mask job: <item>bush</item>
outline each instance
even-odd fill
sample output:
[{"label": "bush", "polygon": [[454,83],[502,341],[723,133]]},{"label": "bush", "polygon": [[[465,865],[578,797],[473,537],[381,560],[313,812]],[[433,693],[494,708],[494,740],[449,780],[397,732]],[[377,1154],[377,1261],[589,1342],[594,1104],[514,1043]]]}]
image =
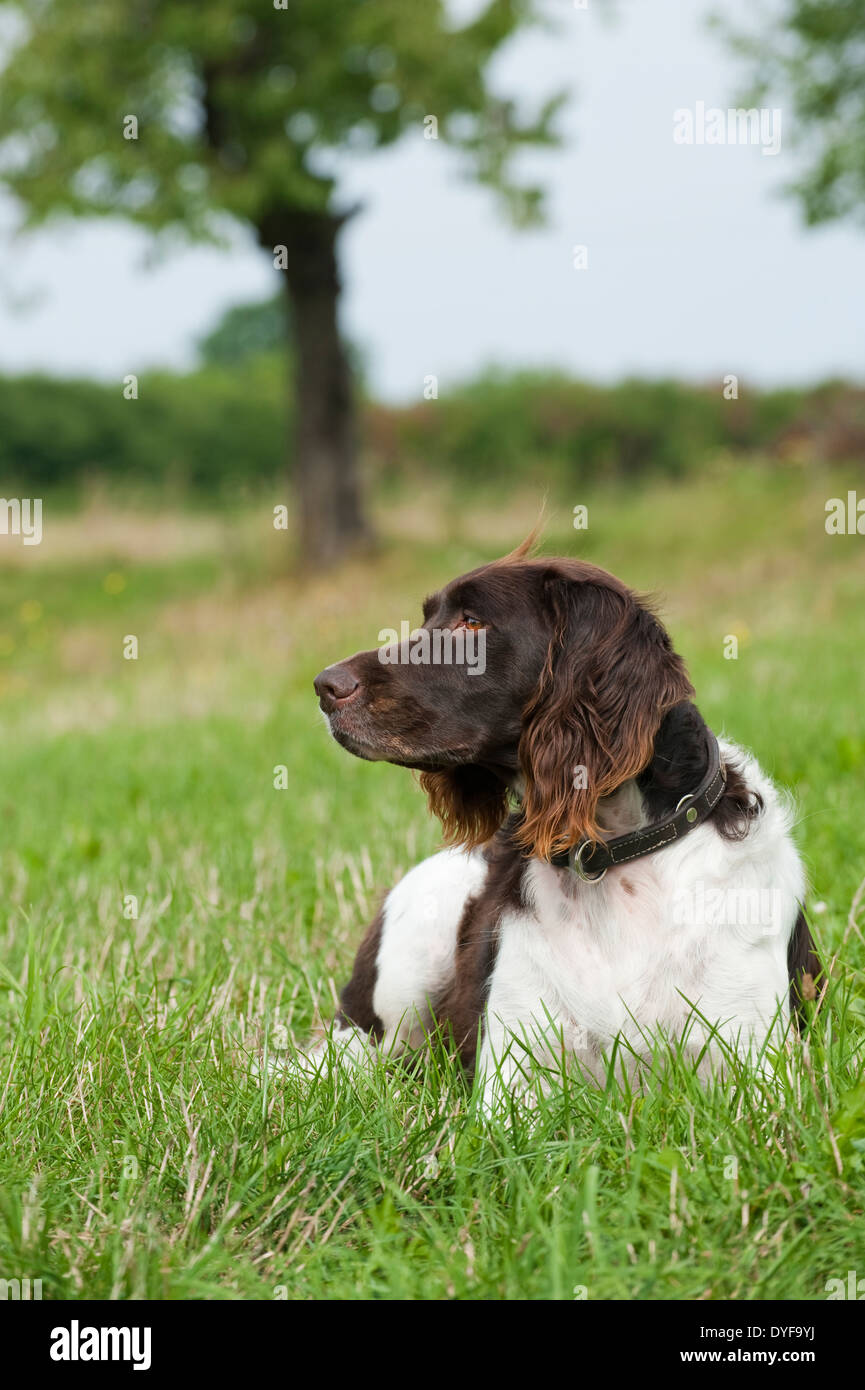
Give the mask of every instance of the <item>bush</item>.
[{"label": "bush", "polygon": [[764,452],[782,457],[791,454],[791,442],[817,460],[852,460],[865,454],[865,391],[838,382],[806,391],[744,392],[738,400],[724,400],[720,384],[703,387],[672,381],[627,380],[610,388],[578,382],[556,375],[494,373],[484,376],[443,399],[393,412],[377,407],[367,415],[369,453],[387,476],[415,466],[487,480],[559,476],[569,481],[602,476],[631,479],[648,474],[684,475],[720,452]]},{"label": "bush", "polygon": [[31,493],[92,478],[220,492],[275,477],[284,466],[287,413],[284,365],[278,357],[261,357],[240,372],[210,367],[183,376],[166,373],[141,374],[137,399],[124,399],[122,386],[35,376],[0,378],[0,476],[4,493]]},{"label": "bush", "polygon": [[[865,458],[865,389],[834,381],[807,390],[743,391],[740,400],[724,401],[719,383],[704,387],[669,381],[630,380],[608,387],[575,381],[558,374],[489,373],[439,399],[401,408],[366,402],[362,408],[362,439],[369,468],[379,480],[394,481],[423,472],[482,482],[575,482],[604,476],[631,480],[650,475],[683,476],[719,453],[757,452],[803,462],[853,462]],[[90,476],[217,497],[271,484],[286,471],[292,407],[284,358],[277,353],[257,355],[233,367],[210,365],[188,374],[142,373],[137,400],[124,400],[121,386],[40,377],[0,378],[0,491],[25,495],[46,487],[74,486]]]}]

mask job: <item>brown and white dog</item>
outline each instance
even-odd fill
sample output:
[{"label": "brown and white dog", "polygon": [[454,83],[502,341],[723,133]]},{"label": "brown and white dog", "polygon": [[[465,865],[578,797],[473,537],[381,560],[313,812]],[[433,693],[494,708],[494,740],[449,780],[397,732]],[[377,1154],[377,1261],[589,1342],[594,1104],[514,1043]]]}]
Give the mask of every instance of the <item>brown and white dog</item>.
[{"label": "brown and white dog", "polygon": [[[601,1082],[615,1048],[638,1069],[657,1038],[676,1039],[705,1069],[731,1048],[754,1059],[784,1033],[805,976],[815,978],[819,969],[802,908],[804,870],[791,836],[791,809],[750,755],[726,741],[717,744],[694,704],[685,667],[652,609],[610,573],[575,559],[529,557],[529,545],[451,582],[423,603],[425,630],[484,632],[485,668],[411,662],[397,651],[367,650],[326,668],[314,682],[332,736],[355,756],[414,768],[451,846],[416,866],[389,893],[360,946],[331,1040],[353,1056],[376,1046],[391,1053],[421,1045],[432,1024],[443,1027],[489,1099],[528,1083],[527,1056],[560,1066],[563,1054],[576,1059],[583,1074]],[[604,873],[586,874],[573,846],[605,846],[622,836],[627,852]],[[721,779],[699,816],[686,808],[720,751]]]}]

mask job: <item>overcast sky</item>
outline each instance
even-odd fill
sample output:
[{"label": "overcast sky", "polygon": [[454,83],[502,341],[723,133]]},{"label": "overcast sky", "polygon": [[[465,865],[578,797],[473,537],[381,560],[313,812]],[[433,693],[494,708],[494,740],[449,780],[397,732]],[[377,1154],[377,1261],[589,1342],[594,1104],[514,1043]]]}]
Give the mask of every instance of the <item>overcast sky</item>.
[{"label": "overcast sky", "polygon": [[[674,143],[674,110],[732,105],[743,75],[704,22],[711,6],[702,0],[620,0],[616,22],[604,19],[600,0],[579,11],[570,0],[547,0],[559,20],[558,33],[522,33],[496,61],[495,84],[533,101],[564,85],[572,97],[559,122],[565,139],[560,151],[530,155],[526,168],[549,188],[549,218],[542,231],[515,233],[491,195],[460,181],[458,160],[442,145],[413,134],[394,150],[347,165],[343,196],[365,204],[342,238],[345,325],[368,354],[372,389],[392,401],[417,398],[427,373],[439,376],[440,390],[488,365],[555,366],[601,381],[631,374],[711,380],[732,372],[756,384],[803,382],[837,373],[862,380],[865,370],[865,234],[849,226],[807,231],[796,206],[779,193],[794,167],[789,149],[793,118],[782,109],[782,150],[767,157],[757,146]],[[184,367],[194,361],[194,341],[228,305],[268,294],[277,276],[247,237],[226,253],[193,248],[146,269],[147,236],[122,224],[86,223],[13,240],[16,212],[8,200],[0,204],[0,369],[84,374],[113,379],[156,363]],[[726,16],[747,15],[750,0],[724,0]],[[587,246],[588,269],[573,268],[573,246]]]}]

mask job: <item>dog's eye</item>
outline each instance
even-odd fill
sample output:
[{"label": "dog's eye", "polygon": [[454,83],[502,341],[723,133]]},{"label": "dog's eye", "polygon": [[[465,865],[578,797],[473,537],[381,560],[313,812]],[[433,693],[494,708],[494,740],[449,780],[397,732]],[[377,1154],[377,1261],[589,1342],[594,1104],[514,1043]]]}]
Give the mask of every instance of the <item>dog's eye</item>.
[{"label": "dog's eye", "polygon": [[468,613],[464,613],[460,622],[458,625],[473,630],[481,629],[486,626],[481,620]]}]

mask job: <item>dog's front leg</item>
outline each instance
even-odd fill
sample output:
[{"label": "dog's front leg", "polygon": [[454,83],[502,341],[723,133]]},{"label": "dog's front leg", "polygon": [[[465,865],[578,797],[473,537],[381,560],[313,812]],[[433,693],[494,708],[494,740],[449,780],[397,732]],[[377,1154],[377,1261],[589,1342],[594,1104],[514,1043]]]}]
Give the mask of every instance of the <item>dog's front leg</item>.
[{"label": "dog's front leg", "polygon": [[447,849],[412,868],[388,895],[358,949],[351,978],[340,996],[340,1010],[328,1036],[305,1055],[316,1067],[333,1050],[338,1060],[356,1062],[377,1053],[392,1056],[423,1045],[432,1023],[435,1004],[447,994],[453,982],[458,927],[469,899],[480,892],[487,874],[487,863],[481,854]]},{"label": "dog's front leg", "polygon": [[547,982],[537,972],[531,953],[522,949],[521,932],[509,930],[509,924],[504,922],[498,956],[491,978],[475,1075],[475,1086],[481,1097],[482,1108],[488,1114],[494,1113],[514,1097],[520,1097],[522,1103],[531,1105],[549,1087],[551,1070],[559,1070],[566,1045],[559,1009]]}]

